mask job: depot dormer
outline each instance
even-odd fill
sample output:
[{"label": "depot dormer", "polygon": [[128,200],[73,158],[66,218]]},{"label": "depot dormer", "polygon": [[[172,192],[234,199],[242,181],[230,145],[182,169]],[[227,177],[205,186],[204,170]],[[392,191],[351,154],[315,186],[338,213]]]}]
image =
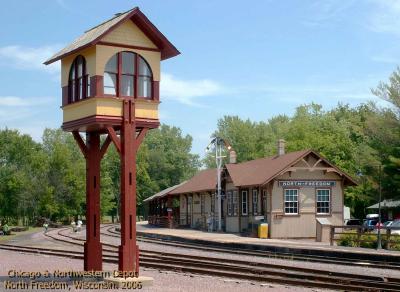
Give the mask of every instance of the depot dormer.
[{"label": "depot dormer", "polygon": [[112,18],[92,28],[44,63],[49,64],[61,60],[62,105],[63,113],[63,129],[69,131],[87,131],[100,129],[106,125],[117,126],[122,122],[122,103],[124,99],[133,99],[135,103],[135,117],[139,127],[141,123],[151,128],[159,125],[158,116],[160,69],[160,61],[176,56],[180,53],[137,7],[124,13],[117,14]]}]

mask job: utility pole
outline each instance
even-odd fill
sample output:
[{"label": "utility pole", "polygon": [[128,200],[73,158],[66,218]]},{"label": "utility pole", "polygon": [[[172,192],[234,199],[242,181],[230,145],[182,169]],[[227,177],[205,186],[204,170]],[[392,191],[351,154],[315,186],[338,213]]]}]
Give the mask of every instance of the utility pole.
[{"label": "utility pole", "polygon": [[223,160],[226,156],[222,156],[223,147],[225,147],[229,150],[233,149],[232,148],[225,140],[219,137],[216,137],[212,139],[212,140],[209,144],[206,149],[206,151],[210,150],[210,146],[214,144],[215,152],[215,158],[217,169],[217,197],[218,219],[218,229],[217,229],[220,233],[222,230],[222,212],[221,207],[222,203],[221,184],[221,173]]},{"label": "utility pole", "polygon": [[379,175],[379,199],[378,210],[379,215],[378,220],[378,236],[377,249],[382,249],[381,236],[381,208],[382,190],[382,166],[380,165],[378,165]]}]

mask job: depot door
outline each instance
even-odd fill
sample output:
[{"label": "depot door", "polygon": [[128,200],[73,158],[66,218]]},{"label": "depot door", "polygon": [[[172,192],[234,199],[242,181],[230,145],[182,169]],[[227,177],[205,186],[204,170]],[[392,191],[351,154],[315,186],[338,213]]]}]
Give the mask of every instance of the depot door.
[{"label": "depot door", "polygon": [[193,202],[193,198],[192,196],[188,196],[187,205],[188,203],[187,208],[187,213],[188,211],[187,218],[187,223],[191,228],[192,224],[193,208],[192,206]]}]

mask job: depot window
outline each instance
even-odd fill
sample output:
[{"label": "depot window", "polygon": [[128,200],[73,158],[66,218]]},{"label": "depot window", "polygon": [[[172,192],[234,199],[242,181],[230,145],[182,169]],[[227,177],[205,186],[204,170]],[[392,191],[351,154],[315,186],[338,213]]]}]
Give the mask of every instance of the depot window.
[{"label": "depot window", "polygon": [[68,90],[68,103],[75,102],[87,98],[90,94],[90,87],[89,76],[86,70],[86,62],[84,56],[78,55],[74,60],[71,66],[69,75]]},{"label": "depot window", "polygon": [[285,189],[284,200],[284,204],[285,214],[298,214],[298,190],[296,189]]},{"label": "depot window", "polygon": [[318,189],[317,192],[317,214],[329,214],[330,212],[330,190],[328,189]]},{"label": "depot window", "polygon": [[253,189],[253,215],[257,215],[258,211],[258,191],[257,189]]},{"label": "depot window", "polygon": [[228,191],[227,194],[227,210],[228,216],[232,216],[233,212],[233,193],[232,191]]},{"label": "depot window", "polygon": [[238,191],[233,191],[232,199],[233,205],[233,215],[236,216],[238,215]]},{"label": "depot window", "polygon": [[105,66],[104,77],[104,94],[107,95],[129,97],[151,99],[153,98],[153,76],[149,64],[139,55],[132,52],[120,52],[111,57]]},{"label": "depot window", "polygon": [[246,191],[242,191],[241,196],[241,211],[242,215],[248,215],[248,192]]}]

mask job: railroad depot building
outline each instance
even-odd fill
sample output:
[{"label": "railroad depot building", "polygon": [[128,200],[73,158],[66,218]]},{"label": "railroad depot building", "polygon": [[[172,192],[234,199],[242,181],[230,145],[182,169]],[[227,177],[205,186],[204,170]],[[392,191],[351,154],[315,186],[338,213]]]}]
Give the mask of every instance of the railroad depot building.
[{"label": "railroad depot building", "polygon": [[[278,147],[278,155],[249,161],[241,163],[230,163],[225,165],[222,172],[222,224],[224,231],[232,233],[250,233],[254,229],[254,224],[263,219],[269,224],[269,238],[316,238],[316,232],[317,218],[325,218],[333,225],[343,225],[344,189],[348,186],[357,185],[351,177],[313,150],[304,150],[285,154],[283,141]],[[187,227],[207,230],[207,223],[212,221],[215,228],[218,215],[216,208],[217,204],[216,195],[217,169],[207,169],[199,172],[193,177],[187,181],[162,191],[145,200],[149,205],[149,224],[172,227]]]}]

